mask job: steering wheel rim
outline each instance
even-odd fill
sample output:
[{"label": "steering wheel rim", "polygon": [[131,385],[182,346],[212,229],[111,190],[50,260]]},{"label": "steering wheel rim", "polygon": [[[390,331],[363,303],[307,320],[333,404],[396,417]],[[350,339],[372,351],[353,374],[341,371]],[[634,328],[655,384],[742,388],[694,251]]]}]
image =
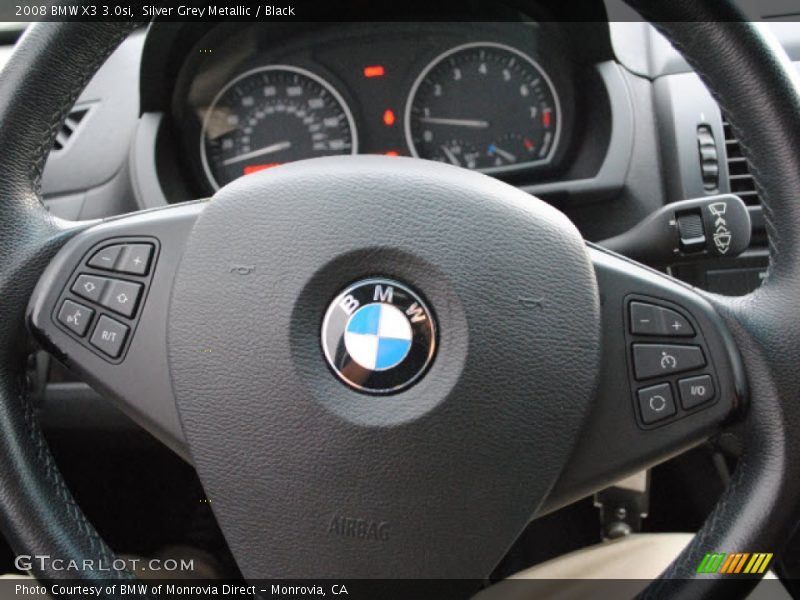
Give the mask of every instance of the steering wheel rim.
[{"label": "steering wheel rim", "polygon": [[[751,389],[745,455],[727,491],[690,546],[645,593],[660,597],[690,594],[701,598],[716,593],[729,583],[719,578],[695,579],[694,570],[708,548],[746,548],[752,551],[777,551],[788,535],[785,521],[774,517],[778,510],[789,514],[800,498],[800,485],[788,474],[791,457],[796,456],[800,411],[790,401],[800,384],[793,363],[800,340],[800,326],[792,320],[793,302],[800,292],[799,252],[800,208],[793,200],[800,183],[800,165],[794,149],[800,147],[800,97],[792,67],[782,50],[727,3],[649,2],[636,0],[630,4],[660,28],[697,71],[717,99],[738,134],[763,198],[770,248],[770,273],[761,290],[737,300],[707,296],[726,321],[742,353]],[[4,398],[0,414],[0,462],[5,479],[0,499],[3,530],[14,550],[112,562],[113,555],[77,507],[60,476],[40,432],[20,378],[25,370],[22,358],[27,336],[24,325],[26,305],[40,274],[62,245],[86,225],[52,220],[39,202],[38,185],[49,148],[67,111],[96,70],[133,27],[123,23],[34,25],[25,35],[4,71],[4,85],[0,91],[0,155],[4,171],[0,191],[7,201],[0,224],[0,241],[7,257],[0,269],[0,290],[6,318],[0,331],[0,392]],[[125,571],[87,572],[82,577],[130,577]],[[34,573],[41,578],[59,577],[57,572],[42,570]]]},{"label": "steering wheel rim", "polygon": [[[59,247],[84,225],[55,220],[45,210],[40,198],[39,187],[46,158],[67,112],[95,72],[132,29],[134,25],[121,23],[93,25],[75,23],[50,26],[44,25],[30,27],[18,45],[18,50],[4,68],[4,84],[0,90],[0,121],[5,122],[0,142],[6,174],[0,183],[6,202],[0,236],[8,257],[2,267],[0,277],[4,309],[10,317],[3,327],[1,391],[4,406],[0,427],[3,431],[2,468],[6,476],[0,500],[4,535],[13,548],[33,555],[53,553],[66,557],[89,558],[113,565],[115,556],[83,514],[62,478],[42,434],[27,389],[24,360],[26,346],[25,305],[41,268],[50,261]],[[90,571],[85,573],[87,579],[132,579],[127,571],[111,570],[106,572]],[[59,577],[55,571],[37,571],[36,575],[42,579]],[[57,81],[46,74],[60,69],[64,77]]]},{"label": "steering wheel rim", "polygon": [[[796,187],[799,183],[797,159],[790,154],[800,143],[797,120],[800,113],[800,87],[794,68],[775,38],[761,26],[746,22],[740,13],[728,4],[678,2],[654,9],[645,2],[634,1],[629,3],[657,26],[702,78],[739,137],[763,201],[769,248],[769,266],[762,286],[747,296],[733,298],[707,294],[730,328],[744,360],[750,389],[750,400],[744,436],[745,450],[728,488],[690,545],[648,589],[646,595],[653,598],[668,594],[702,598],[727,591],[745,595],[741,583],[721,578],[697,583],[696,569],[706,552],[714,548],[748,548],[754,551],[777,552],[787,541],[791,525],[775,518],[775,514],[792,514],[800,493],[796,479],[787,474],[799,440],[794,434],[800,414],[789,400],[800,383],[790,364],[796,352],[797,328],[791,316],[791,300],[799,292]],[[756,93],[760,88],[770,93]]]}]

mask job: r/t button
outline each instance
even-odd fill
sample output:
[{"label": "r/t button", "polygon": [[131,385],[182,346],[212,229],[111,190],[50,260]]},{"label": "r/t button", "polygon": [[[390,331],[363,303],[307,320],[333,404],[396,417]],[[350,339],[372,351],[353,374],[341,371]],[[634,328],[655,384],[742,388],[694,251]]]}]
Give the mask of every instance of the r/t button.
[{"label": "r/t button", "polygon": [[112,358],[117,358],[120,354],[124,343],[129,331],[127,326],[104,315],[100,317],[91,338],[90,342],[93,346],[105,354]]}]

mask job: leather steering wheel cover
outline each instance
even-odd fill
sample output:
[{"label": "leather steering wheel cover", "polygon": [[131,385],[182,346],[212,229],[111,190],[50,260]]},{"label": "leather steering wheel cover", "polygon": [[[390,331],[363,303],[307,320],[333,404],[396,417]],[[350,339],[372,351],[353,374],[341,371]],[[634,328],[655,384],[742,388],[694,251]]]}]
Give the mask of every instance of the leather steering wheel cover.
[{"label": "leather steering wheel cover", "polygon": [[[791,404],[799,387],[797,363],[800,323],[792,313],[800,290],[799,260],[800,205],[795,202],[800,185],[800,105],[794,73],[782,50],[770,44],[753,25],[738,21],[742,17],[724,2],[629,0],[648,19],[662,22],[659,27],[694,66],[719,101],[740,138],[764,201],[771,256],[770,278],[756,294],[735,300],[713,299],[729,323],[745,360],[751,387],[751,404],[747,430],[747,451],[728,490],[691,545],[666,572],[664,577],[692,577],[702,552],[719,548],[778,551],[788,534],[786,523],[774,516],[797,512],[800,484],[792,480],[788,466],[796,453],[800,408]],[[14,550],[31,554],[48,554],[74,560],[108,560],[113,556],[70,497],[36,424],[31,405],[23,393],[25,331],[23,321],[25,306],[42,268],[73,231],[49,218],[40,205],[36,188],[50,146],[68,110],[95,71],[133,26],[125,23],[48,23],[31,27],[5,67],[0,94],[0,195],[4,202],[0,241],[4,259],[0,265],[0,297],[4,318],[0,326],[0,473],[0,525]],[[703,597],[723,591],[724,580],[661,581],[648,588],[647,595]],[[34,576],[55,579],[65,573],[36,569]]]},{"label": "leather steering wheel cover", "polygon": [[[29,555],[48,555],[54,558],[112,566],[115,558],[75,502],[59,472],[41,432],[26,389],[25,372],[26,343],[25,308],[39,276],[59,248],[79,227],[51,219],[39,200],[38,187],[45,160],[65,116],[93,74],[133,27],[126,23],[49,23],[29,27],[3,71],[0,91],[0,196],[4,205],[0,225],[0,307],[0,453],[0,526],[14,552]],[[66,578],[107,579],[132,577],[126,571],[106,570],[72,571],[52,569],[50,561],[44,569],[36,560],[31,574],[41,580]]]},{"label": "leather steering wheel cover", "polygon": [[760,26],[749,22],[726,2],[695,2],[684,0],[653,4],[644,0],[628,0],[630,4],[655,25],[686,58],[706,84],[737,134],[763,201],[770,253],[769,277],[758,291],[738,299],[708,295],[727,323],[742,354],[750,387],[750,399],[744,433],[745,450],[728,488],[690,545],[645,592],[643,597],[745,597],[757,580],[742,581],[720,576],[698,576],[695,570],[707,551],[779,552],[788,539],[792,524],[780,515],[797,515],[800,498],[800,481],[791,468],[798,453],[800,410],[796,400],[800,377],[797,366],[800,343],[800,324],[795,313],[800,292],[800,239],[800,206],[797,202],[800,177],[800,85],[795,69],[780,45]]}]

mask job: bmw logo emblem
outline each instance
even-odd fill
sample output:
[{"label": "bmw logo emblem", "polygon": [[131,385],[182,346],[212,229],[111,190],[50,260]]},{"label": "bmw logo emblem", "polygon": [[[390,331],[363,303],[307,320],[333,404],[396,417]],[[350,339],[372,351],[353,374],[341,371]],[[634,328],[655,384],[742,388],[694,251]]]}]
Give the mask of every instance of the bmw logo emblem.
[{"label": "bmw logo emblem", "polygon": [[413,291],[399,282],[386,279],[366,279],[349,286],[332,301],[324,317],[321,336],[324,355],[335,374],[344,382],[358,391],[381,394],[398,392],[418,380],[430,363],[435,353],[436,333],[433,316],[423,300]]}]

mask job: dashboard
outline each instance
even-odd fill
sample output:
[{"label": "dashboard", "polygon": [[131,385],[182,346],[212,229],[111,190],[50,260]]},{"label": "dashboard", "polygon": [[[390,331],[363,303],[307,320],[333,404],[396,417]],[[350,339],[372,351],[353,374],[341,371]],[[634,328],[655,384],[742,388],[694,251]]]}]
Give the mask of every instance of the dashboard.
[{"label": "dashboard", "polygon": [[560,30],[548,24],[519,23],[350,23],[281,35],[266,35],[263,26],[227,24],[214,28],[194,44],[181,68],[172,97],[172,112],[180,130],[182,154],[195,187],[210,193],[240,177],[296,160],[343,154],[378,154],[419,157],[518,180],[542,178],[560,169],[572,145],[576,118],[575,67]]},{"label": "dashboard", "polygon": [[[725,157],[732,156],[730,169],[747,169],[736,161],[736,145],[718,107],[697,77],[655,30],[643,23],[563,22],[525,18],[516,13],[481,22],[462,21],[201,23],[156,22],[135,32],[106,63],[77,102],[62,136],[63,146],[50,154],[42,184],[46,203],[56,215],[70,219],[90,219],[208,197],[230,180],[311,156],[354,153],[414,156],[453,163],[492,175],[559,207],[590,242],[605,239],[628,229],[667,202],[709,194],[698,150],[698,131],[712,140],[718,157],[716,191],[748,193],[756,223],[760,206],[746,173],[729,173]],[[776,27],[774,32],[795,59],[800,58],[800,37],[795,26]],[[694,273],[675,273],[701,285],[712,282],[705,264]],[[763,261],[760,257],[747,264],[752,279]],[[722,275],[728,265],[715,265]]]}]

